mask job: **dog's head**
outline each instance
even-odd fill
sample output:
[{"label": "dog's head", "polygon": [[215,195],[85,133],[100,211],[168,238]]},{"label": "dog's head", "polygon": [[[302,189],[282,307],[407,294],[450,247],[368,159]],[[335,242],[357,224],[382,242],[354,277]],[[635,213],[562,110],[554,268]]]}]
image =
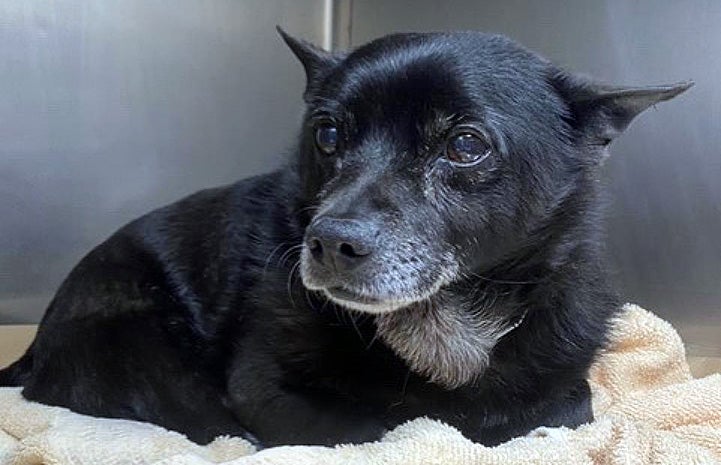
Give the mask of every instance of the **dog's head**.
[{"label": "dog's head", "polygon": [[429,298],[443,288],[517,257],[530,244],[540,244],[552,224],[592,182],[609,142],[628,126],[633,117],[649,106],[679,94],[691,84],[635,89],[599,86],[568,75],[544,59],[504,37],[471,32],[455,33],[401,34],[380,38],[347,54],[331,54],[280,32],[305,69],[307,76],[305,123],[298,162],[307,203],[316,208],[306,231],[301,260],[301,276],[307,289],[323,291],[330,299],[348,308],[375,313],[388,312]]}]

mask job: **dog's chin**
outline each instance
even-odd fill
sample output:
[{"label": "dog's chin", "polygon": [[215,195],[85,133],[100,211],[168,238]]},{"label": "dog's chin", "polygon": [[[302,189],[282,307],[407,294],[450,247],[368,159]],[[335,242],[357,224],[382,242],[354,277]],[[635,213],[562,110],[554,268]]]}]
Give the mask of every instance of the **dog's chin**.
[{"label": "dog's chin", "polygon": [[355,290],[345,285],[341,286],[332,286],[320,285],[311,280],[303,279],[303,283],[306,288],[313,291],[321,292],[327,299],[336,304],[347,309],[372,314],[387,314],[407,307],[413,304],[427,300],[437,293],[444,283],[440,282],[435,283],[431,288],[425,291],[418,291],[403,295],[395,296],[396,295],[382,297],[369,294],[365,292]]},{"label": "dog's chin", "polygon": [[365,296],[339,287],[337,288],[326,288],[322,289],[323,294],[331,301],[345,308],[352,310],[373,314],[380,314],[389,313],[405,307],[415,302],[414,300],[384,300]]}]

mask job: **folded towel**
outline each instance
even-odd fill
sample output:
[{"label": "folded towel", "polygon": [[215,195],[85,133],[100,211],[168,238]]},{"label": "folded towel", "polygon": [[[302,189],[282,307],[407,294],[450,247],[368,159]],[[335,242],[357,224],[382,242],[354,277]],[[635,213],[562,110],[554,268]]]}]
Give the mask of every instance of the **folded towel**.
[{"label": "folded towel", "polygon": [[207,465],[215,462],[228,465],[411,464],[466,465],[475,464],[696,464],[721,463],[721,374],[692,380],[681,339],[668,323],[635,305],[626,305],[620,317],[615,321],[610,344],[592,368],[590,377],[596,421],[576,429],[540,427],[526,436],[492,448],[472,443],[452,427],[424,418],[413,420],[396,428],[378,442],[352,446],[343,445],[332,448],[312,446],[290,446],[267,449],[256,453],[250,444],[239,438],[220,437],[207,446],[198,446],[178,434],[150,424],[126,420],[102,419],[75,414],[63,408],[51,407],[24,401],[18,388],[0,388],[0,462],[17,465],[44,464],[120,464]]}]

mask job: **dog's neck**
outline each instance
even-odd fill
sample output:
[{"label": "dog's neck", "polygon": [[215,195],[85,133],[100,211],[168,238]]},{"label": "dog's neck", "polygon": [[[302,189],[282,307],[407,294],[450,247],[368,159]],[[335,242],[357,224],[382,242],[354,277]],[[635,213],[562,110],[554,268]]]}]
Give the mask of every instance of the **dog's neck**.
[{"label": "dog's neck", "polygon": [[[587,228],[583,218],[566,218],[565,228],[556,229],[556,235],[543,238],[517,252],[515,259],[499,265],[489,274],[494,279],[478,277],[483,281],[470,285],[471,289],[442,290],[426,301],[380,316],[376,320],[378,335],[415,372],[448,389],[456,388],[472,382],[482,376],[489,364],[492,351],[502,337],[517,328],[524,320],[527,310],[534,307],[522,294],[532,288],[547,288],[560,275],[575,275],[581,267],[592,266],[599,282],[603,282],[603,268],[598,266],[599,254],[593,242],[576,241],[574,237],[576,228]],[[593,232],[588,229],[582,237],[591,237]]]},{"label": "dog's neck", "polygon": [[520,325],[525,315],[515,316],[509,320],[508,314],[499,310],[494,299],[486,303],[474,302],[454,296],[439,294],[426,301],[389,313],[381,315],[376,320],[378,335],[395,353],[405,361],[414,372],[447,389],[452,389],[471,383],[483,374],[489,363],[491,351],[500,338]]}]

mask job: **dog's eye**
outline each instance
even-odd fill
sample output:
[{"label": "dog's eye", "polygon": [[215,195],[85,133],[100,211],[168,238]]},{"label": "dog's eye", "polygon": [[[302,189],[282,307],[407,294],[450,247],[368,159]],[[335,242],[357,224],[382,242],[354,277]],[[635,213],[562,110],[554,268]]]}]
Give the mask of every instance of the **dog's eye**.
[{"label": "dog's eye", "polygon": [[336,152],[338,141],[338,128],[330,123],[323,123],[315,128],[315,141],[316,145],[320,151],[328,155],[330,155]]},{"label": "dog's eye", "polygon": [[454,163],[463,164],[472,164],[480,161],[490,155],[492,149],[489,143],[482,138],[475,134],[470,132],[464,132],[452,136],[447,145],[446,150],[446,158]]}]

